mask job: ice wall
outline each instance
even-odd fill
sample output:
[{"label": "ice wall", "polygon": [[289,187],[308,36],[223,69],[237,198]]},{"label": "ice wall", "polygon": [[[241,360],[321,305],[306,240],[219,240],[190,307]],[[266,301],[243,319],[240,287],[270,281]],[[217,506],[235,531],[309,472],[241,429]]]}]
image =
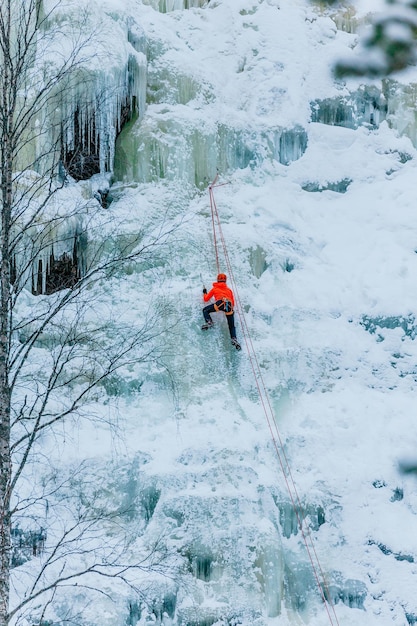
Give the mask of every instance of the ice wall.
[{"label": "ice wall", "polygon": [[318,100],[311,103],[311,121],[354,129],[366,124],[371,128],[377,128],[386,117],[387,113],[387,102],[385,96],[378,87],[371,85],[369,86],[363,86],[347,95],[342,95],[335,97],[322,100]]},{"label": "ice wall", "polygon": [[417,100],[417,83],[404,84],[392,79],[385,79],[378,85],[364,85],[346,94],[313,101],[311,105],[311,121],[331,125],[354,129],[360,126],[366,126],[371,129],[379,127],[382,121],[386,120],[390,127],[397,131],[399,135],[406,135],[412,142],[417,147],[417,115],[415,111],[415,104]]},{"label": "ice wall", "polygon": [[123,132],[117,142],[117,155],[115,161],[115,176],[123,181],[154,182],[161,179],[182,180],[198,187],[205,186],[214,178],[216,171],[227,172],[248,167],[255,167],[266,161],[274,161],[287,165],[302,156],[307,146],[307,132],[301,126],[290,129],[279,128],[260,131],[236,128],[227,123],[211,124],[204,116],[191,123],[183,109],[178,116],[176,109],[165,107],[163,112],[149,111],[146,120]]},{"label": "ice wall", "polygon": [[[210,443],[206,446],[185,447],[174,459],[174,465],[169,472],[166,464],[163,471],[156,471],[153,455],[138,454],[131,463],[118,464],[116,472],[106,478],[105,489],[118,502],[134,533],[140,532],[146,545],[155,545],[156,555],[166,555],[169,576],[158,576],[158,572],[147,574],[145,594],[130,592],[119,619],[130,625],[152,623],[166,626],[203,625],[219,623],[265,626],[276,621],[285,624],[309,623],[317,594],[317,583],[307,557],[303,550],[293,506],[283,492],[278,494],[276,485],[266,486],[262,475],[265,450],[247,448],[246,453],[229,445],[217,446]],[[326,592],[332,602],[363,611],[367,594],[365,584],[334,571],[328,575],[329,586]],[[312,533],[317,533],[326,523],[326,510],[330,502],[307,505],[304,512]],[[199,432],[207,430],[199,420]],[[185,437],[187,428],[183,423],[182,432]]]}]

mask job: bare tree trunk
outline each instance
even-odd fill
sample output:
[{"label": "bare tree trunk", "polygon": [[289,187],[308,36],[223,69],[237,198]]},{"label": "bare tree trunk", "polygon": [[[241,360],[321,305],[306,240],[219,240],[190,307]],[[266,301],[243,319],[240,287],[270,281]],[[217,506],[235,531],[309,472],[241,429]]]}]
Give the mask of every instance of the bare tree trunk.
[{"label": "bare tree trunk", "polygon": [[10,304],[10,253],[9,255],[12,197],[13,143],[11,132],[14,114],[13,105],[13,92],[10,88],[12,79],[10,66],[11,8],[9,0],[4,7],[1,24],[1,35],[3,55],[2,99],[1,166],[1,182],[2,196],[0,246],[1,257],[0,264],[0,408],[0,514],[1,518],[0,537],[0,626],[6,626],[8,622],[10,583],[11,532],[10,509],[11,461],[10,440],[10,401],[11,397],[8,372],[9,360],[11,315]]},{"label": "bare tree trunk", "polygon": [[[0,514],[1,518],[0,535],[0,625],[5,626],[8,622],[9,592],[10,560],[11,549],[10,540],[10,493],[11,471],[10,438],[10,391],[8,377],[8,338],[7,327],[9,322],[8,315],[9,300],[7,296],[7,280],[8,264],[3,255],[1,265],[1,282],[0,329]],[[4,237],[2,232],[2,251],[4,243]]]}]

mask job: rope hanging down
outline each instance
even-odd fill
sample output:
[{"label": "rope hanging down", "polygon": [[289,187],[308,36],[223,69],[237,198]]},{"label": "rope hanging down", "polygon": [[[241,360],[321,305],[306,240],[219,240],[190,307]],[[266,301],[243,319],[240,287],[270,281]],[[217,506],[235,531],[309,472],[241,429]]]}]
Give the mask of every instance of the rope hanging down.
[{"label": "rope hanging down", "polygon": [[328,585],[316,551],[310,529],[306,521],[306,517],[297,490],[272,407],[252,341],[239,295],[222,229],[213,189],[223,186],[229,183],[216,184],[218,179],[218,173],[209,188],[214,247],[216,260],[217,272],[220,273],[219,252],[219,245],[221,246],[225,262],[225,268],[230,278],[230,283],[235,295],[235,309],[237,313],[255,381],[261,405],[264,411],[269,430],[285,483],[309,559],[321,598],[323,602],[331,625],[340,626],[338,621]]}]

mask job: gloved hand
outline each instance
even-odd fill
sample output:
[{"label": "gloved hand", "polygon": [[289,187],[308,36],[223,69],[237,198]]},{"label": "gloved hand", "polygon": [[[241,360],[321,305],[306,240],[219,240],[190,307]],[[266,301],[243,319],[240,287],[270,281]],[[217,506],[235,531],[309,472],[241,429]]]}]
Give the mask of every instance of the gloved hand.
[{"label": "gloved hand", "polygon": [[204,286],[203,290],[203,294],[207,294],[207,290]]}]

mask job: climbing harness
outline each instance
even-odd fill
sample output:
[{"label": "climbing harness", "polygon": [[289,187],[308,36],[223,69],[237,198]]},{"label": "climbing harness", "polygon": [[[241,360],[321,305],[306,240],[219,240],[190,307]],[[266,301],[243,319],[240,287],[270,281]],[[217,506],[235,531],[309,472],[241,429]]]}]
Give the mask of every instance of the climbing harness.
[{"label": "climbing harness", "polygon": [[320,563],[309,527],[306,521],[306,516],[293,478],[291,469],[277,425],[274,413],[265,384],[241,303],[221,225],[220,219],[214,196],[214,189],[230,183],[217,184],[218,173],[209,188],[212,228],[217,271],[220,272],[219,253],[219,245],[221,245],[226,269],[235,298],[235,307],[239,320],[257,389],[261,406],[264,412],[273,444],[291,502],[317,585],[319,593],[324,605],[331,625],[339,626],[334,604],[326,578]]},{"label": "climbing harness", "polygon": [[216,312],[223,311],[226,315],[230,315],[234,313],[232,302],[228,299],[224,297],[222,300],[219,300],[214,303],[214,308]]}]

